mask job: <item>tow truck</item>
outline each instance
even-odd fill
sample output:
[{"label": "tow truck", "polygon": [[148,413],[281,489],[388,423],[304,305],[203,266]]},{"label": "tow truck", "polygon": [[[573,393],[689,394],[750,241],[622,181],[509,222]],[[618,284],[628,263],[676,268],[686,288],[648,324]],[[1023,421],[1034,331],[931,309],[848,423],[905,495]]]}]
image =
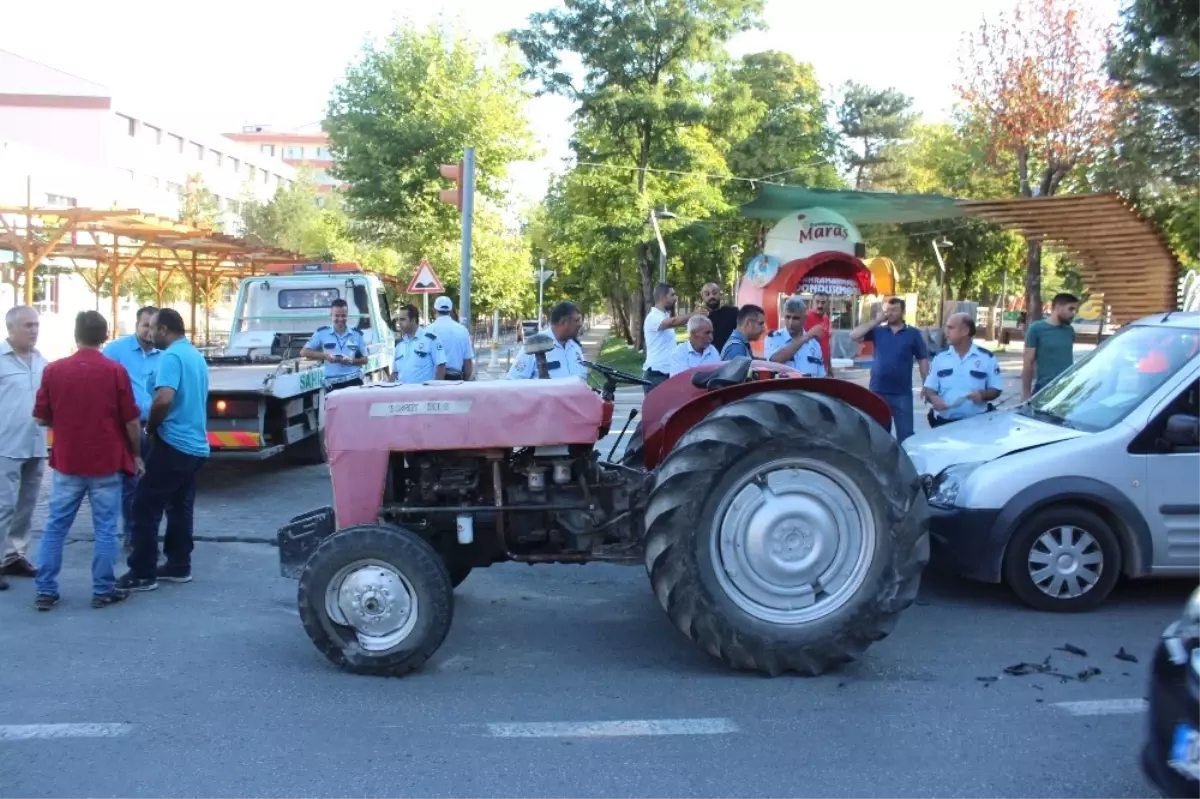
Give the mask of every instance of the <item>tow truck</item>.
[{"label": "tow truck", "polygon": [[324,368],[321,362],[304,359],[299,353],[318,327],[331,323],[331,303],[339,298],[348,302],[348,324],[363,331],[369,361],[363,368],[364,383],[385,381],[394,357],[394,327],[381,277],[363,271],[357,263],[304,263],[266,267],[265,274],[244,279],[239,286],[228,342],[220,351],[206,353],[209,375],[207,435],[213,458],[263,460],[287,451],[305,461],[324,461]]}]

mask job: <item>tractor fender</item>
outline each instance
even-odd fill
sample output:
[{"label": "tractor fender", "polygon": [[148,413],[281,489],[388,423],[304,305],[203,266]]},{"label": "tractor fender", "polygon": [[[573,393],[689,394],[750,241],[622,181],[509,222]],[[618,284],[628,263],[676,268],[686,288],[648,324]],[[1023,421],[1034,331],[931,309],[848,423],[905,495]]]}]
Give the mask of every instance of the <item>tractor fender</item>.
[{"label": "tractor fender", "polygon": [[890,430],[892,419],[890,408],[884,400],[869,389],[840,379],[797,376],[798,372],[778,364],[755,360],[753,367],[757,370],[769,369],[780,375],[774,379],[753,381],[712,391],[696,388],[690,383],[691,373],[703,367],[698,367],[679,374],[665,381],[647,395],[644,402],[643,417],[644,456],[647,470],[656,468],[685,433],[716,409],[745,397],[767,391],[791,390],[825,395],[841,400],[863,412],[886,430]]}]

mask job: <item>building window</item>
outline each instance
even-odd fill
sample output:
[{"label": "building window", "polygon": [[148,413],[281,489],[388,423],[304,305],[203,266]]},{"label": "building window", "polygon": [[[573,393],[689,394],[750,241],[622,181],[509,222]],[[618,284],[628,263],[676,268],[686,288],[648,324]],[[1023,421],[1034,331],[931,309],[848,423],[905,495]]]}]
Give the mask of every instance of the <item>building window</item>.
[{"label": "building window", "polygon": [[200,144],[192,142],[197,160],[202,161],[204,160],[204,146]]},{"label": "building window", "polygon": [[330,152],[328,147],[317,147],[315,151],[315,159],[330,159],[331,157]]},{"label": "building window", "polygon": [[129,137],[135,137],[137,133],[137,121],[134,119],[117,113],[117,120],[119,128],[123,130]]},{"label": "building window", "polygon": [[57,208],[73,207],[77,205],[77,198],[48,193],[46,196],[47,200],[47,206]]},{"label": "building window", "polygon": [[236,175],[240,170],[240,159],[235,158],[231,157],[230,160],[232,166],[232,170]]},{"label": "building window", "polygon": [[162,141],[162,132],[160,128],[150,125],[143,124],[142,129],[143,137],[152,142],[156,145],[160,145]]},{"label": "building window", "polygon": [[274,156],[276,151],[276,146],[273,144],[261,144],[260,147],[260,152],[269,156]]},{"label": "building window", "polygon": [[248,180],[252,182],[256,179],[256,167],[252,165],[248,164],[247,166],[248,170]]},{"label": "building window", "polygon": [[177,153],[182,154],[184,151],[184,139],[181,137],[170,133],[169,139],[172,147]]},{"label": "building window", "polygon": [[215,162],[216,167],[219,168],[221,167],[223,160],[223,154],[214,150],[210,151],[213,158]]},{"label": "building window", "polygon": [[241,203],[238,201],[230,198],[227,202],[228,209],[231,213],[239,214],[241,210]]}]

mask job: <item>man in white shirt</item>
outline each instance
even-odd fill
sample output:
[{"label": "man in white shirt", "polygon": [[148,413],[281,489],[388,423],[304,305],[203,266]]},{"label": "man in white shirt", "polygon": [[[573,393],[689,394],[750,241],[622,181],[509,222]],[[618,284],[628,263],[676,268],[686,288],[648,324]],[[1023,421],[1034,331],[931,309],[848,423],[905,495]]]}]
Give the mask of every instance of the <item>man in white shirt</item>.
[{"label": "man in white shirt", "polygon": [[[582,327],[582,316],[577,304],[563,300],[553,307],[550,314],[550,328],[538,334],[551,336],[555,343],[554,348],[545,353],[549,378],[578,377],[586,379],[588,370],[582,363],[583,351],[576,339]],[[522,350],[508,373],[509,379],[539,379],[537,359]]]},{"label": "man in white shirt", "polygon": [[452,316],[453,302],[448,296],[442,295],[435,300],[434,307],[436,318],[426,326],[426,330],[435,334],[443,345],[446,360],[445,367],[445,379],[470,381],[474,371],[474,353],[470,332],[462,323],[455,321]]},{"label": "man in white shirt", "polygon": [[678,343],[673,355],[669,374],[673,376],[688,369],[703,365],[720,363],[720,356],[713,343],[714,333],[714,326],[708,318],[703,316],[693,316],[687,323],[689,341]]},{"label": "man in white shirt", "polygon": [[820,344],[820,338],[824,331],[823,326],[819,324],[804,330],[807,314],[807,305],[800,296],[792,296],[784,303],[784,328],[775,331],[768,335],[765,342],[765,354],[768,360],[784,364],[796,369],[806,376],[826,377],[824,356]]},{"label": "man in white shirt", "polygon": [[687,323],[692,317],[707,316],[709,310],[701,309],[687,315],[675,316],[677,296],[673,288],[665,283],[659,283],[654,289],[653,296],[654,306],[647,314],[643,325],[643,329],[646,351],[642,377],[650,383],[644,387],[644,394],[648,394],[651,390],[669,377],[672,359],[676,348],[674,329]]}]

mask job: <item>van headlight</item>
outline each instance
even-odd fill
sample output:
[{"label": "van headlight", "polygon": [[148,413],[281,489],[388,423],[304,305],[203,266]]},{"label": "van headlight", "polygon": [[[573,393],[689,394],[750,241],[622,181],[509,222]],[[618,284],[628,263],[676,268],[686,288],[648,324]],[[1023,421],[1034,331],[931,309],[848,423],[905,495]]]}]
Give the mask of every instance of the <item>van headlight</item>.
[{"label": "van headlight", "polygon": [[952,465],[933,478],[927,497],[930,504],[946,507],[953,507],[957,500],[961,487],[975,470],[984,463],[980,462]]}]

